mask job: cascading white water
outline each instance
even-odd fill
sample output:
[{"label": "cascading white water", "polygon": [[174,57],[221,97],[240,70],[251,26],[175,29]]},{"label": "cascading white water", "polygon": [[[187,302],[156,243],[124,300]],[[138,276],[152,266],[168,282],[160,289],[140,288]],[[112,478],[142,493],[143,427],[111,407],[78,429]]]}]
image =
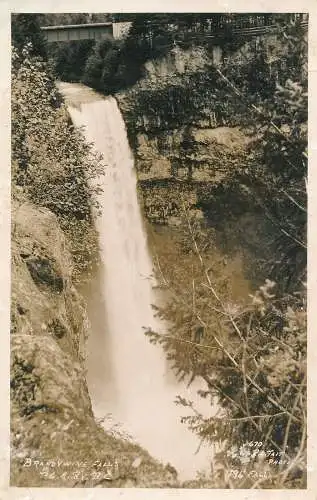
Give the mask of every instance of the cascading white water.
[{"label": "cascading white water", "polygon": [[[112,414],[115,421],[122,422],[126,431],[154,457],[164,462],[169,462],[177,468],[181,479],[193,478],[197,470],[210,470],[211,451],[203,446],[195,455],[199,443],[198,438],[187,429],[186,425],[180,422],[180,417],[189,413],[186,409],[176,406],[174,402],[177,394],[195,401],[200,410],[211,414],[210,404],[201,400],[193,389],[179,384],[167,370],[165,356],[161,347],[152,345],[144,334],[144,327],[150,327],[159,332],[163,327],[154,316],[151,305],[155,300],[151,279],[152,265],[137,197],[136,180],[132,155],[129,147],[125,125],[115,99],[111,97],[105,99],[81,86],[64,84],[62,90],[66,96],[70,114],[75,125],[84,126],[86,139],[94,144],[95,149],[102,154],[107,167],[103,182],[103,192],[100,198],[102,214],[96,222],[99,233],[102,265],[99,280],[106,311],[106,321],[100,320],[91,340],[88,364],[88,381],[95,417],[101,417],[108,413]],[[94,306],[90,306],[90,314],[94,316]],[[90,97],[87,101],[87,90]]]}]

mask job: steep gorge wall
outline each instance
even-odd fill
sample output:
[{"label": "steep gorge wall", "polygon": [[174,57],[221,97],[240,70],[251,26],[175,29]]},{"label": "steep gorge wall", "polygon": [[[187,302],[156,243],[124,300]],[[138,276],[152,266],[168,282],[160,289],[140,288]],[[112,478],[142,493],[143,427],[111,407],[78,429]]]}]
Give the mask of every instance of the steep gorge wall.
[{"label": "steep gorge wall", "polygon": [[[34,206],[24,198],[13,204],[11,336],[11,485],[33,487],[43,486],[74,487],[129,487],[134,486],[147,487],[178,486],[174,471],[164,467],[153,459],[140,447],[104,431],[94,418],[85,377],[85,343],[90,330],[84,302],[72,283],[71,274],[73,264],[66,239],[54,214],[47,209]],[[117,461],[118,469],[114,468]]]},{"label": "steep gorge wall", "polygon": [[[219,87],[219,76],[213,66],[211,51],[200,46],[186,51],[175,49],[159,61],[149,61],[146,65],[146,76],[131,90],[119,93],[117,97],[127,125],[130,142],[135,154],[139,182],[143,195],[146,214],[152,222],[173,223],[178,211],[181,191],[191,206],[198,204],[199,190],[208,184],[217,185],[226,174],[226,159],[232,162],[242,160],[247,148],[254,138],[254,132],[244,124],[247,113],[244,105],[239,102],[235,96],[228,94],[223,84]],[[169,198],[169,206],[163,206],[166,192],[175,192],[175,199]]]},{"label": "steep gorge wall", "polygon": [[256,285],[264,278],[254,264],[266,258],[267,245],[257,245],[260,240],[271,241],[272,228],[261,212],[254,208],[246,196],[237,195],[234,203],[225,197],[216,198],[231,177],[231,169],[239,166],[240,172],[248,162],[248,157],[255,148],[254,143],[259,140],[260,135],[256,117],[250,117],[250,108],[228,87],[220,72],[237,69],[237,78],[251,86],[259,85],[247,61],[254,61],[257,55],[257,45],[262,44],[261,52],[266,59],[266,66],[274,76],[275,53],[283,51],[273,34],[261,40],[257,39],[245,42],[227,52],[224,64],[215,67],[212,54],[212,47],[195,47],[185,50],[174,48],[164,58],[146,63],[144,78],[131,89],[117,94],[117,98],[126,123],[130,142],[135,158],[135,163],[139,182],[140,196],[145,215],[151,223],[175,226],[180,225],[184,204],[195,217],[203,218],[215,230],[217,245],[225,255],[242,256],[247,277]]}]

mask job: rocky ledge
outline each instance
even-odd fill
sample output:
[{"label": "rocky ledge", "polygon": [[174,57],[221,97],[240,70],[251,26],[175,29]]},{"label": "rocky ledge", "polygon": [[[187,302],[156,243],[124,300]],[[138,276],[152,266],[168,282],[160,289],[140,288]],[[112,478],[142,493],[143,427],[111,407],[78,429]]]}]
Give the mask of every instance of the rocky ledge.
[{"label": "rocky ledge", "polygon": [[89,326],[83,301],[72,283],[72,259],[67,247],[67,242],[55,216],[49,210],[36,207],[25,200],[13,203],[12,230],[12,270],[11,341],[11,486],[29,487],[179,487],[176,471],[170,466],[165,467],[156,461],[140,447],[127,441],[108,434],[94,419],[85,376],[85,341],[89,332]]}]

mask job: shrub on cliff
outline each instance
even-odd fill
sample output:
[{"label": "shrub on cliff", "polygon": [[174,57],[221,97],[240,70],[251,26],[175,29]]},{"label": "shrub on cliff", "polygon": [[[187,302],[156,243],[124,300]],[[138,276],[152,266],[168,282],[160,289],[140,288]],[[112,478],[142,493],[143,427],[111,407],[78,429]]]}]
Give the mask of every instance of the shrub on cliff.
[{"label": "shrub on cliff", "polygon": [[161,344],[178,375],[190,381],[197,377],[205,381],[207,389],[199,392],[201,396],[213,402],[218,401],[222,407],[216,416],[201,415],[189,400],[178,397],[178,403],[188,409],[186,415],[182,421],[206,443],[220,443],[221,451],[216,457],[220,470],[213,477],[213,487],[251,488],[296,488],[305,486],[306,476],[306,434],[307,430],[306,391],[307,378],[306,373],[307,348],[306,343],[306,307],[305,286],[287,294],[269,279],[244,303],[233,300],[230,288],[230,273],[213,247],[214,233],[202,229],[199,221],[191,216],[185,206],[184,239],[181,248],[173,262],[168,254],[159,260],[158,276],[162,277],[168,300],[166,305],[157,308],[157,314],[168,326],[168,330],[164,335],[150,330],[146,333],[152,342]]},{"label": "shrub on cliff", "polygon": [[44,63],[31,57],[26,48],[20,55],[13,50],[12,91],[12,158],[14,166],[13,173],[13,196],[17,185],[18,190],[22,190],[32,202],[39,206],[47,207],[58,216],[61,225],[72,237],[73,253],[79,268],[83,268],[96,244],[92,228],[92,207],[97,204],[95,196],[98,187],[92,188],[88,181],[101,174],[101,168],[97,157],[92,154],[90,147],[83,139],[78,131],[72,126],[64,104],[52,78],[48,72]]},{"label": "shrub on cliff", "polygon": [[144,62],[151,57],[158,56],[153,51],[149,51],[148,43],[141,42],[131,34],[126,40],[116,40],[106,39],[97,43],[86,61],[85,69],[82,77],[82,81],[93,88],[106,94],[114,93],[119,90],[133,85],[142,76],[143,66]]},{"label": "shrub on cliff", "polygon": [[117,78],[117,74],[120,58],[120,42],[117,42],[110,39],[104,39],[96,44],[93,51],[86,62],[84,73],[82,79],[84,83],[93,88],[106,93],[111,93],[115,91],[118,85]]}]

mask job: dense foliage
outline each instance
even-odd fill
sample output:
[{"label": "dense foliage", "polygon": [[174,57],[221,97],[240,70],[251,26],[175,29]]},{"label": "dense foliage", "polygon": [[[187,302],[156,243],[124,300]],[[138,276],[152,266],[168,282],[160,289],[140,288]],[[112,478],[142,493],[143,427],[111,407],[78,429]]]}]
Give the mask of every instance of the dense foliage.
[{"label": "dense foliage", "polygon": [[59,42],[48,44],[48,58],[55,73],[61,81],[79,82],[85,69],[86,62],[93,49],[95,44],[94,40],[82,40],[80,41],[71,41],[67,43]]},{"label": "dense foliage", "polygon": [[106,13],[91,13],[74,12],[70,13],[52,13],[38,14],[38,19],[41,26],[61,25],[76,24],[107,22],[111,21],[111,15]]},{"label": "dense foliage", "polygon": [[31,14],[12,14],[11,27],[11,33],[12,43],[19,52],[29,43],[29,51],[31,56],[36,56],[46,59],[46,45],[44,37],[40,30],[40,25],[38,16]]},{"label": "dense foliage", "polygon": [[45,63],[31,57],[27,47],[20,54],[13,50],[12,88],[12,167],[13,197],[23,193],[36,205],[46,207],[56,214],[63,229],[69,234],[76,265],[75,272],[82,271],[90,261],[96,245],[92,221],[92,207],[96,203],[93,190],[90,186],[89,181],[101,173],[98,159],[92,155],[90,148],[84,141],[79,132],[72,126],[64,104],[52,78],[48,72]]}]

